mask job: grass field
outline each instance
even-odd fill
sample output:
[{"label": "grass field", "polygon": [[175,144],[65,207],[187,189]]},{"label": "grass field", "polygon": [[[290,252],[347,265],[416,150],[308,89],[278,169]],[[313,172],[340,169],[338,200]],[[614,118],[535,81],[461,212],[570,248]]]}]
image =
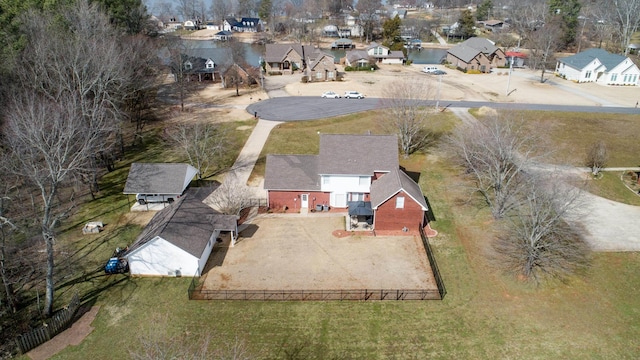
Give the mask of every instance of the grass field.
[{"label": "grass field", "polygon": [[[594,253],[590,270],[563,283],[549,283],[536,287],[500,273],[490,265],[486,255],[491,238],[492,219],[486,210],[468,199],[454,169],[433,150],[400,161],[406,169],[421,172],[420,184],[427,195],[437,219],[433,226],[440,234],[431,241],[448,293],[443,301],[409,302],[204,302],[187,300],[187,289],[190,279],[173,278],[161,279],[102,276],[83,282],[83,286],[96,290],[89,299],[102,308],[92,326],[96,328],[80,345],[68,347],[54,359],[99,359],[130,358],[132,353],[140,353],[143,341],[171,345],[180,352],[191,351],[207,341],[211,359],[218,350],[223,351],[237,340],[245,344],[251,358],[268,359],[506,359],[580,359],[584,358],[633,359],[640,357],[640,288],[636,285],[640,272],[640,253]],[[361,133],[370,130],[374,133],[384,133],[377,120],[381,114],[372,113],[314,122],[283,124],[272,133],[264,153],[317,153],[317,132]],[[105,241],[101,249],[116,247],[136,234],[135,224]],[[448,130],[456,121],[444,115],[433,123],[434,129]],[[564,128],[547,119],[540,119],[552,128]],[[91,246],[79,238],[73,247]],[[631,120],[619,124],[631,127]],[[117,188],[117,181],[107,179]]]}]

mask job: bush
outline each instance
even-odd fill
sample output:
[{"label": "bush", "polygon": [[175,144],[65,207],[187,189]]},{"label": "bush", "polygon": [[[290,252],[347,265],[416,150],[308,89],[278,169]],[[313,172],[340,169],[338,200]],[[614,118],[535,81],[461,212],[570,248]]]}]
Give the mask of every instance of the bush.
[{"label": "bush", "polygon": [[269,70],[268,75],[281,75],[284,74],[280,71],[270,71]]},{"label": "bush", "polygon": [[301,82],[304,83],[308,83],[309,81],[309,79],[307,75],[305,75],[301,77]]}]

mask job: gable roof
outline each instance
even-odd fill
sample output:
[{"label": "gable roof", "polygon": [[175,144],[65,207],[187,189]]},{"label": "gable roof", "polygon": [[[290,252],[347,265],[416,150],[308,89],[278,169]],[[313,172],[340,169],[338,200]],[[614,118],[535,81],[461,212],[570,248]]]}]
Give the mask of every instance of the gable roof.
[{"label": "gable roof", "polygon": [[182,194],[193,178],[198,173],[197,169],[188,164],[178,163],[133,163],[130,169],[123,193],[126,194],[150,193],[155,194]]},{"label": "gable roof", "polygon": [[270,190],[296,190],[315,191],[320,189],[318,170],[318,156],[314,155],[267,155],[264,182],[264,188]]},{"label": "gable roof", "polygon": [[499,48],[495,46],[493,42],[485,38],[477,37],[473,37],[466,40],[460,44],[480,51],[486,55],[491,54],[498,50]]},{"label": "gable roof", "polygon": [[398,141],[396,135],[356,135],[334,134],[320,134],[320,146],[318,170],[319,174],[337,175],[341,174],[364,175],[371,175],[376,172],[387,172],[399,168],[398,153]]},{"label": "gable roof", "polygon": [[473,48],[460,44],[448,50],[448,53],[461,60],[467,63],[471,62],[472,60],[478,56],[482,56],[486,57],[486,55],[481,51],[477,49]]},{"label": "gable roof", "polygon": [[252,28],[258,26],[260,22],[259,18],[244,17],[239,21],[237,22],[236,26],[239,27],[248,28]]},{"label": "gable roof", "polygon": [[364,50],[349,50],[347,51],[346,51],[345,55],[349,63],[357,62],[359,60],[364,59],[368,61],[369,57],[369,54]]},{"label": "gable roof", "polygon": [[301,58],[303,53],[303,45],[299,44],[265,44],[265,62],[282,62],[286,57],[290,51],[295,51]]},{"label": "gable roof", "polygon": [[427,211],[428,207],[423,194],[418,184],[405,173],[399,169],[395,169],[389,173],[382,176],[371,184],[371,204],[373,209],[377,209],[382,204],[399,192],[403,191],[417,203],[421,206],[423,211]]},{"label": "gable roof", "polygon": [[627,59],[626,57],[619,55],[610,53],[603,49],[595,48],[591,48],[577,54],[559,59],[559,62],[563,63],[569,66],[580,70],[597,59],[609,71]]},{"label": "gable roof", "polygon": [[131,246],[127,252],[129,254],[139,249],[157,237],[159,237],[183,250],[197,258],[201,256],[214,230],[223,230],[236,231],[237,218],[232,215],[224,215],[217,212],[202,202],[202,198],[211,193],[211,188],[197,188],[190,190],[182,197],[174,203],[155,214],[149,223]]}]

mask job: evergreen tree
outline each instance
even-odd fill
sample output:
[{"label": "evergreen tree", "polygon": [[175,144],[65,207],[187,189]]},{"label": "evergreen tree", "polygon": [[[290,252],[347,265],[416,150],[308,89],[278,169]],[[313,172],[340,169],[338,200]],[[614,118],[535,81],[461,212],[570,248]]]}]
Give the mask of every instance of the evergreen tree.
[{"label": "evergreen tree", "polygon": [[561,42],[561,48],[565,48],[565,49],[575,43],[577,33],[577,29],[579,25],[578,17],[581,10],[581,5],[579,0],[548,0],[549,11],[551,15],[560,21],[562,33]]},{"label": "evergreen tree", "polygon": [[471,11],[467,9],[462,12],[460,17],[458,21],[458,28],[457,35],[458,35],[465,39],[475,36],[475,19]]},{"label": "evergreen tree", "polygon": [[493,6],[492,0],[485,0],[479,5],[478,5],[476,13],[476,17],[478,21],[488,20],[490,15],[490,11],[492,10]]}]

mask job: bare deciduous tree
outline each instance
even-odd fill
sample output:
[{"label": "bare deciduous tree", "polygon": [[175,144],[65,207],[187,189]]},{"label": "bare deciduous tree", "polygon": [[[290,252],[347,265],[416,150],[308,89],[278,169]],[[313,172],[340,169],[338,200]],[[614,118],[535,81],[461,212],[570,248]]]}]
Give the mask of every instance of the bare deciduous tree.
[{"label": "bare deciduous tree", "polygon": [[535,158],[534,153],[538,143],[533,136],[515,121],[508,119],[502,119],[497,116],[493,116],[484,121],[458,127],[446,140],[447,151],[459,165],[463,167],[474,184],[473,190],[479,192],[490,208],[494,219],[500,219],[517,206],[522,189],[526,184],[523,171],[532,165]]},{"label": "bare deciduous tree", "polygon": [[182,154],[186,156],[190,164],[199,170],[199,179],[206,178],[208,173],[211,168],[220,162],[219,160],[228,144],[228,135],[221,126],[214,124],[201,122],[190,124],[180,124],[168,130],[168,135],[173,142],[178,146]]},{"label": "bare deciduous tree", "polygon": [[619,40],[621,50],[627,55],[629,51],[628,46],[634,33],[636,33],[640,27],[640,0],[615,0],[612,2],[603,2],[602,4],[608,16],[607,17],[610,22],[615,25],[615,31]]},{"label": "bare deciduous tree", "polygon": [[40,220],[41,232],[46,246],[47,264],[45,310],[47,315],[52,314],[54,297],[54,258],[55,228],[68,213],[69,208],[60,207],[58,196],[62,186],[80,173],[85,173],[92,168],[91,158],[104,143],[104,138],[113,133],[113,123],[106,116],[87,118],[83,117],[81,107],[73,96],[64,102],[58,103],[44,97],[28,93],[17,96],[8,113],[5,135],[16,175],[22,176],[38,188],[42,204],[42,210]]},{"label": "bare deciduous tree", "polygon": [[385,97],[382,101],[384,105],[386,116],[380,121],[383,125],[399,135],[400,143],[400,147],[405,158],[414,152],[423,148],[432,140],[432,134],[428,131],[426,127],[428,119],[432,110],[428,107],[428,100],[432,93],[432,88],[431,83],[423,80],[417,81],[406,79],[405,80],[394,82],[385,90]]},{"label": "bare deciduous tree", "polygon": [[581,193],[579,189],[565,184],[562,180],[542,177],[534,175],[527,182],[526,191],[522,193],[521,201],[508,218],[504,230],[494,243],[494,247],[500,267],[537,282],[545,276],[562,278],[588,266],[588,247],[570,224],[579,214],[578,210],[581,206]]},{"label": "bare deciduous tree", "polygon": [[239,180],[235,174],[231,171],[225,178],[223,182],[206,200],[206,202],[219,212],[229,215],[239,215],[240,211],[250,205],[251,198],[254,197],[252,190]]},{"label": "bare deciduous tree", "polygon": [[527,45],[530,49],[529,64],[531,68],[537,69],[541,70],[540,83],[544,82],[544,76],[548,67],[555,63],[554,54],[560,46],[562,33],[559,24],[556,20],[552,20],[539,28],[531,29],[526,33]]},{"label": "bare deciduous tree", "polygon": [[608,160],[608,152],[605,142],[600,140],[593,143],[590,147],[588,151],[586,161],[586,165],[590,168],[593,175],[595,176],[599,174],[601,170],[605,167]]}]

